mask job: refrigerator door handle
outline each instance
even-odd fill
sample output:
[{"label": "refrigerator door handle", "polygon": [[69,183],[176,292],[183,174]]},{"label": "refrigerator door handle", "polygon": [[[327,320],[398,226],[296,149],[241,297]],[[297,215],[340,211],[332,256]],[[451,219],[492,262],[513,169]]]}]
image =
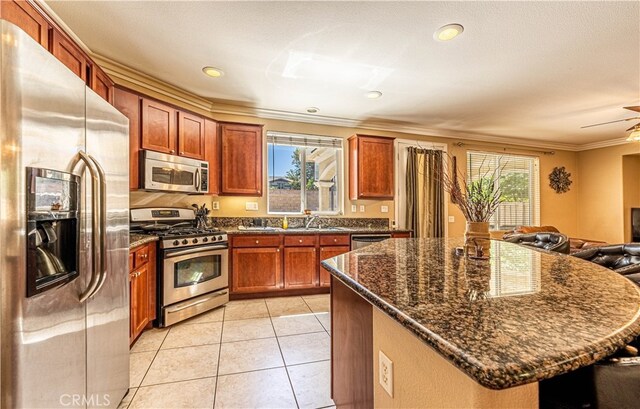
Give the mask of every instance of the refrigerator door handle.
[{"label": "refrigerator door handle", "polygon": [[98,246],[98,250],[94,252],[94,256],[99,253],[99,257],[98,284],[89,297],[91,297],[100,291],[105,282],[107,277],[106,260],[106,235],[107,231],[106,226],[107,222],[106,195],[106,178],[104,170],[97,160],[90,155],[86,155],[93,163],[97,171],[99,178],[99,206],[98,221],[100,226],[100,230]]},{"label": "refrigerator door handle", "polygon": [[[94,163],[85,152],[79,151],[74,167],[80,162],[82,162],[82,166],[88,169],[92,179],[91,185],[92,195],[92,240],[91,244],[92,256],[92,271],[90,281],[85,291],[80,295],[79,299],[81,303],[87,300],[94,292],[99,283],[99,277],[96,273],[100,270],[100,261],[96,256],[96,247],[100,239],[100,229],[101,231],[100,221],[97,216],[100,212],[99,183],[99,175]],[[84,175],[84,168],[82,172]]]}]

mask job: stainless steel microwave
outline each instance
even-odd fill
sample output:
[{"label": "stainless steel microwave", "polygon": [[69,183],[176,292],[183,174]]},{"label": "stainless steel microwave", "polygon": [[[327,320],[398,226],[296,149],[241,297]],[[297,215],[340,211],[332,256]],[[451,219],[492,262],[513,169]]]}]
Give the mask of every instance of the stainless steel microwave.
[{"label": "stainless steel microwave", "polygon": [[143,189],[148,190],[178,192],[194,194],[201,193],[208,193],[208,180],[209,166],[208,162],[172,155],[145,150],[143,151],[142,170],[144,177]]}]

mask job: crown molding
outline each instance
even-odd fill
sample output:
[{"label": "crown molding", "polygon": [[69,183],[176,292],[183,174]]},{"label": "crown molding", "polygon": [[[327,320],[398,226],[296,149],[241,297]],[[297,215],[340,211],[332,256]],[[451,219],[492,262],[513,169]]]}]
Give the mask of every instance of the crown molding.
[{"label": "crown molding", "polygon": [[577,151],[584,151],[589,150],[609,147],[621,145],[629,143],[624,136],[623,138],[617,138],[615,139],[590,143],[579,145]]},{"label": "crown molding", "polygon": [[584,144],[576,144],[526,139],[517,139],[510,137],[477,134],[450,130],[445,131],[423,127],[372,121],[363,121],[345,118],[316,115],[221,103],[209,100],[174,86],[102,55],[91,53],[89,54],[116,83],[145,93],[156,94],[177,102],[184,107],[206,112],[214,118],[216,114],[307,123],[312,124],[362,129],[367,130],[409,134],[478,142],[479,143],[505,145],[512,147],[523,147],[550,150],[559,150],[576,152],[620,145],[626,143],[626,138],[621,138]]}]

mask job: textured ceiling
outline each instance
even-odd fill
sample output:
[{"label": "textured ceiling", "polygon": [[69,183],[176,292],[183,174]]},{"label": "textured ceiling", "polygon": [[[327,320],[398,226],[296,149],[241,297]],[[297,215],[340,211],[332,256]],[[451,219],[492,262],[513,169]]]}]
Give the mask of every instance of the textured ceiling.
[{"label": "textured ceiling", "polygon": [[[583,144],[624,137],[628,122],[581,130],[580,126],[635,116],[620,107],[640,104],[640,2],[181,2],[118,2],[48,1],[49,5],[92,51],[208,99],[272,110],[303,113],[312,105],[321,109],[317,115],[365,121],[387,121],[417,128],[431,129],[440,134],[501,136],[578,144]],[[466,28],[463,34],[451,42],[434,42],[432,33],[443,24],[458,22]],[[220,67],[227,73],[221,79],[206,78],[200,71],[205,64]],[[383,97],[374,101],[363,97],[365,91],[382,90]]]}]

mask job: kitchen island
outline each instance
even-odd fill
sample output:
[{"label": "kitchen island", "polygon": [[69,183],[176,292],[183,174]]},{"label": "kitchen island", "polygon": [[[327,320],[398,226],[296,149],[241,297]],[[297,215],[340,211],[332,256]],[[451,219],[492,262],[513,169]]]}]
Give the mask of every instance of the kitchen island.
[{"label": "kitchen island", "polygon": [[[322,263],[332,274],[332,394],[337,406],[374,407],[538,407],[537,381],[553,377],[593,363],[611,354],[640,332],[640,292],[630,281],[609,270],[570,256],[536,250],[505,242],[491,241],[490,260],[472,260],[455,254],[455,248],[463,245],[462,239],[399,239],[389,240],[327,260]],[[380,351],[393,362],[392,397],[380,386],[378,368]]]}]

